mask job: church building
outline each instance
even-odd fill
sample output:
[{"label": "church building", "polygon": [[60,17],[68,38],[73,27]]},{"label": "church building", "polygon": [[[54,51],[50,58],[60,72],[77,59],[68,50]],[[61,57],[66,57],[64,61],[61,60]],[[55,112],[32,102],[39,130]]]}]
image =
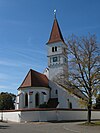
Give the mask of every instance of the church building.
[{"label": "church building", "polygon": [[16,109],[23,109],[42,108],[80,108],[79,102],[79,98],[85,98],[85,95],[80,92],[82,91],[77,91],[72,94],[67,90],[55,82],[54,81],[55,78],[60,74],[67,77],[68,69],[68,61],[67,50],[67,46],[65,42],[62,34],[57,20],[56,15],[55,15],[53,24],[51,32],[50,37],[46,45],[47,45],[48,52],[47,53],[48,62],[48,66],[44,71],[43,73],[40,73],[34,70],[30,69],[24,80],[18,89],[18,94],[16,100]]}]

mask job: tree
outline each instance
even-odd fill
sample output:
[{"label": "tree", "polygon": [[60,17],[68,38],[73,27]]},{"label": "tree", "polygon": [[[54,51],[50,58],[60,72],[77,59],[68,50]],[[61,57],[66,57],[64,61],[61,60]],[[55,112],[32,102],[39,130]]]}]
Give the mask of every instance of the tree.
[{"label": "tree", "polygon": [[94,109],[100,109],[100,94],[98,94],[96,99],[96,103],[94,107]]},{"label": "tree", "polygon": [[14,105],[15,97],[17,97],[13,94],[5,92],[1,92],[3,93],[0,93],[0,110],[7,110],[14,109]]},{"label": "tree", "polygon": [[88,115],[87,120],[89,124],[91,121],[91,115],[92,101],[92,97],[93,97],[96,92],[97,94],[98,89],[100,89],[100,50],[99,50],[95,35],[90,35],[90,34],[86,37],[78,37],[74,35],[73,34],[70,38],[69,37],[67,41],[68,49],[69,59],[69,63],[68,78],[65,77],[64,80],[63,84],[61,83],[63,86],[70,89],[70,87],[73,93],[73,90],[80,90],[86,95],[87,99],[87,105]]}]

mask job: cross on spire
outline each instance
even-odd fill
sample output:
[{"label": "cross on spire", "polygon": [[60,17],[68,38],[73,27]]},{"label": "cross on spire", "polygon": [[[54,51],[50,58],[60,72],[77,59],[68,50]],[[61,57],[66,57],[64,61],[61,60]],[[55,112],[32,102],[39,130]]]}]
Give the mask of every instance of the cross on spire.
[{"label": "cross on spire", "polygon": [[57,10],[55,8],[54,13],[54,17],[56,20],[56,12]]}]

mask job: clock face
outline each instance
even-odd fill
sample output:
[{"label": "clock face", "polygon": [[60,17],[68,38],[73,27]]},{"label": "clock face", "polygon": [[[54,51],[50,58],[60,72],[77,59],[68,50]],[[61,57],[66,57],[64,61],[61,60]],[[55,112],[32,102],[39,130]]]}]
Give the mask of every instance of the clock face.
[{"label": "clock face", "polygon": [[57,57],[53,57],[53,62],[57,62]]}]

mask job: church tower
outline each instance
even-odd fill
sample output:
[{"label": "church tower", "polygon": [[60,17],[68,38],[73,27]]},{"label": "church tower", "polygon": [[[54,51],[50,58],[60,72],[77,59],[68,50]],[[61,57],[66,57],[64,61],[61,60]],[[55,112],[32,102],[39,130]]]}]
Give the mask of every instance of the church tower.
[{"label": "church tower", "polygon": [[56,78],[56,77],[60,75],[67,76],[68,70],[68,63],[67,50],[67,46],[63,38],[59,25],[57,20],[56,15],[55,15],[53,24],[49,40],[47,43],[48,49],[48,61],[49,75],[49,79],[52,80]]}]

